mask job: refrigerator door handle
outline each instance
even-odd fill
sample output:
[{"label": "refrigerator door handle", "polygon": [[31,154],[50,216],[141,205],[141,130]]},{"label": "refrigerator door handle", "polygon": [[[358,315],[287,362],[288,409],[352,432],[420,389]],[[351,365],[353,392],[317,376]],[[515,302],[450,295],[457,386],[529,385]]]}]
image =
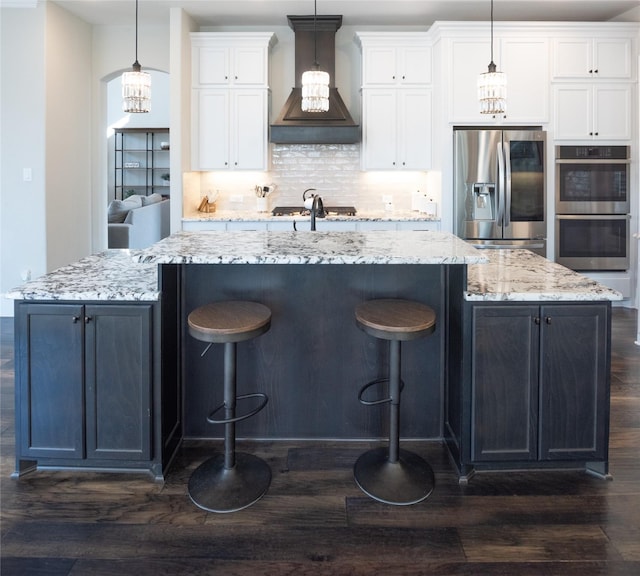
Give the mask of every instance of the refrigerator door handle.
[{"label": "refrigerator door handle", "polygon": [[496,172],[496,189],[498,205],[498,208],[496,220],[498,225],[502,227],[503,223],[505,207],[504,204],[504,179],[503,177],[505,168],[501,142],[497,144],[496,165],[497,163]]},{"label": "refrigerator door handle", "polygon": [[505,202],[504,225],[507,228],[510,224],[511,205],[512,195],[512,180],[509,142],[505,142],[503,146],[505,173]]}]

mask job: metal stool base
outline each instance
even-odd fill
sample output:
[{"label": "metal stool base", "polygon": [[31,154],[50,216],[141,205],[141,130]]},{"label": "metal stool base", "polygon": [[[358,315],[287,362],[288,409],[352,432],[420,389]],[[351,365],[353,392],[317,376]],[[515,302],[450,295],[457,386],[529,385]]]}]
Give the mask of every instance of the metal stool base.
[{"label": "metal stool base", "polygon": [[232,468],[226,469],[224,465],[225,459],[224,454],[219,454],[203,462],[191,475],[188,485],[188,492],[191,499],[199,508],[210,512],[225,513],[238,511],[248,507],[258,501],[268,490],[271,479],[271,469],[266,462],[254,455],[240,452],[235,452],[236,465]]},{"label": "metal stool base", "polygon": [[400,505],[411,505],[425,500],[433,491],[435,484],[434,474],[432,468],[423,458],[412,452],[400,449],[398,461],[393,463],[388,460],[389,452],[387,446],[367,451],[359,457],[354,466],[354,477],[357,484],[363,492],[372,498],[385,504]]}]

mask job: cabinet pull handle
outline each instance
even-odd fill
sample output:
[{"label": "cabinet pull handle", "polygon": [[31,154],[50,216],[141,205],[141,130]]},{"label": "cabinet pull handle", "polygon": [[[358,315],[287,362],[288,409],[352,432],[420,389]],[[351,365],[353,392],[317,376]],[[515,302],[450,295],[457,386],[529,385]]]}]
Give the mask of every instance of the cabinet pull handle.
[{"label": "cabinet pull handle", "polygon": [[395,80],[396,78],[395,74],[394,76],[393,74],[392,79]]},{"label": "cabinet pull handle", "polygon": [[551,317],[547,316],[545,318],[545,323],[549,325],[553,322],[551,322]]},{"label": "cabinet pull handle", "polygon": [[599,72],[598,68],[597,70],[596,68],[594,71],[595,74],[598,74]]},{"label": "cabinet pull handle", "polygon": [[589,74],[592,74],[594,72],[593,69],[590,69],[589,72]]},{"label": "cabinet pull handle", "polygon": [[87,324],[91,322],[92,318],[91,316],[85,316],[84,320],[86,325]]},{"label": "cabinet pull handle", "polygon": [[77,316],[73,316],[72,319],[72,321],[74,324],[78,322],[79,321],[79,317]]},{"label": "cabinet pull handle", "polygon": [[534,322],[536,325],[540,325],[540,318],[538,317],[534,317]]}]

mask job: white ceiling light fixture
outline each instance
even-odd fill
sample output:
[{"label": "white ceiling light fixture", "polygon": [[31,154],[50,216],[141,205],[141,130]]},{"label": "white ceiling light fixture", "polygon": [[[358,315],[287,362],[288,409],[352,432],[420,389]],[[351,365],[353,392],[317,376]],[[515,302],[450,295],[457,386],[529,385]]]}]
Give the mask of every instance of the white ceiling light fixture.
[{"label": "white ceiling light fixture", "polygon": [[320,70],[317,58],[317,32],[316,28],[317,10],[317,0],[314,0],[314,64],[312,70],[305,71],[302,75],[302,99],[301,108],[303,112],[327,112],[329,109],[329,89],[330,77],[328,73]]},{"label": "white ceiling light fixture", "polygon": [[491,60],[488,66],[488,72],[479,75],[477,84],[479,105],[481,114],[504,114],[506,111],[507,81],[506,74],[502,72],[498,72],[495,64],[493,60],[493,0],[491,0]]},{"label": "white ceiling light fixture", "polygon": [[151,97],[151,77],[149,73],[141,71],[141,66],[138,61],[138,0],[136,0],[135,31],[135,61],[132,66],[132,70],[122,74],[122,83],[123,111],[127,113],[148,113],[150,109]]}]

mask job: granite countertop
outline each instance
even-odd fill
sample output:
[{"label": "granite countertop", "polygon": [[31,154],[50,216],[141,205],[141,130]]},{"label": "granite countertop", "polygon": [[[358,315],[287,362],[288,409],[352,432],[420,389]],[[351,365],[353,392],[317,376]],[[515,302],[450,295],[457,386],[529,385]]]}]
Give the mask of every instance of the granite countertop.
[{"label": "granite countertop", "polygon": [[338,232],[299,231],[295,232],[253,231],[225,232],[221,231],[191,232],[181,231],[134,255],[134,259],[139,262],[162,264],[180,264],[184,263],[205,264],[468,264],[486,261],[486,255],[452,234],[443,232],[383,231],[361,232],[352,231]]},{"label": "granite countertop", "polygon": [[[199,212],[195,210],[184,213],[182,221],[202,222],[200,221],[223,222],[262,221],[302,221],[309,220],[310,216],[297,215],[273,216],[271,212],[261,212],[249,210],[218,210],[212,213]],[[402,221],[412,222],[419,221],[440,221],[439,217],[409,210],[394,210],[390,211],[380,210],[357,210],[356,216],[332,215],[324,219],[334,221],[391,221],[395,222]]]},{"label": "granite countertop", "polygon": [[[5,297],[18,300],[103,301],[156,301],[160,298],[157,283],[157,263],[193,262],[218,263],[350,263],[385,262],[389,263],[412,262],[417,258],[423,263],[468,263],[468,284],[465,299],[471,301],[622,301],[622,295],[588,278],[526,250],[478,250],[446,233],[424,232],[323,233],[319,232],[276,233],[237,232],[211,232],[189,233],[181,232],[145,250],[108,250],[63,267],[8,292]],[[380,241],[366,240],[373,233]],[[243,255],[239,256],[239,244]]]},{"label": "granite countertop", "polygon": [[527,250],[520,249],[516,250],[502,249],[498,250],[483,250],[489,258],[489,263],[468,266],[467,288],[465,299],[470,301],[615,301],[624,299],[621,294],[585,276],[546,259]]},{"label": "granite countertop", "polygon": [[50,300],[95,301],[157,301],[159,297],[157,278],[157,266],[150,264],[138,264],[133,261],[134,250],[110,250],[84,258],[75,263],[63,267],[12,290],[6,294],[7,298],[19,300],[34,300],[39,301]]}]

